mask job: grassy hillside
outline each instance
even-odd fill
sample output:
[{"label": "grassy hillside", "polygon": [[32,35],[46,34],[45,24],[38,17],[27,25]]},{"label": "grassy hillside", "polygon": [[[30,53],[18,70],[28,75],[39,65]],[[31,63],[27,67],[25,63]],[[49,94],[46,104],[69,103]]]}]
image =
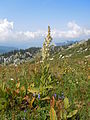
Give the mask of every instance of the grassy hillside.
[{"label": "grassy hillside", "polygon": [[[37,56],[35,62],[31,63],[28,62],[21,65],[13,66],[15,65],[4,66],[0,66],[0,97],[4,99],[0,99],[0,108],[1,112],[0,117],[2,117],[2,120],[6,117],[6,120],[11,120],[11,119],[15,120],[15,118],[18,120],[24,119],[27,120],[31,119],[32,120],[48,120],[50,119],[50,115],[53,115],[53,119],[56,115],[58,120],[62,120],[66,119],[71,120],[89,120],[90,114],[90,97],[89,93],[90,83],[90,40],[82,42],[81,42],[67,47],[59,50],[59,49],[54,52],[48,61],[46,68],[42,68],[43,64],[39,56]],[[3,105],[1,100],[5,101]],[[49,65],[49,70],[48,67],[48,63]],[[42,85],[41,83],[42,80]]]}]

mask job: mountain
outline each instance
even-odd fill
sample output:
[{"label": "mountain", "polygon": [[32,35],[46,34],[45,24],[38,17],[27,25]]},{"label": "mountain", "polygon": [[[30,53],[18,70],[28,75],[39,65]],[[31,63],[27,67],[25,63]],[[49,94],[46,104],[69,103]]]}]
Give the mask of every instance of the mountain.
[{"label": "mountain", "polygon": [[[62,46],[56,46],[52,48],[50,52],[52,58],[53,56],[55,59],[55,61],[60,61],[60,59],[64,59],[71,58],[71,63],[72,61],[72,59],[81,58],[79,59],[85,58],[89,58],[90,56],[90,39],[86,40],[88,41],[84,40],[76,42],[75,40],[75,42],[67,41],[68,42],[64,44],[64,42]],[[40,57],[41,59],[41,48],[32,47],[27,49],[14,50],[14,48],[10,47],[0,47],[1,48],[0,50],[2,50],[2,52],[6,52],[8,53],[1,54],[0,57],[0,61],[1,65],[3,63],[7,64],[16,63],[16,64],[30,61],[34,61],[37,55],[39,59]],[[7,51],[9,50],[10,52]]]},{"label": "mountain", "polygon": [[[57,48],[55,53],[59,60],[60,59],[67,59],[68,58],[72,60],[73,59],[77,59],[77,58],[82,60],[83,59],[85,58],[90,59],[90,39],[86,40],[82,40],[78,42],[74,43],[70,45],[68,45],[65,47],[63,46],[61,50],[60,47],[61,46],[56,46]],[[55,56],[55,60],[56,62],[56,58]]]},{"label": "mountain", "polygon": [[17,48],[5,46],[0,46],[0,54],[4,53],[8,53],[9,52],[17,49]]},{"label": "mountain", "polygon": [[75,41],[71,40],[73,41],[66,40],[68,41],[57,43],[54,44],[57,46],[62,46],[71,45],[77,42],[78,41]]},{"label": "mountain", "polygon": [[1,54],[0,57],[0,64],[4,64],[3,63],[8,65],[9,64],[20,64],[24,62],[31,61],[33,61],[35,57],[35,55],[39,53],[41,49],[41,48],[32,47],[27,49],[23,50],[25,49],[19,49],[21,50],[17,49],[19,50],[10,49],[8,49],[13,51],[11,51],[6,53],[4,50],[5,53]]}]

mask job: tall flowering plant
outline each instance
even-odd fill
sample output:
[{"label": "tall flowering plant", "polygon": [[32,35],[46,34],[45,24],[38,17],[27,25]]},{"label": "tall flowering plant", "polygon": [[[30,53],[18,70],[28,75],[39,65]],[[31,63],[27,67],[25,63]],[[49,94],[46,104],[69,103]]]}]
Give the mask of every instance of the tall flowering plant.
[{"label": "tall flowering plant", "polygon": [[51,82],[52,81],[51,74],[49,72],[49,67],[50,67],[48,63],[49,57],[50,57],[50,53],[51,43],[52,39],[50,31],[50,26],[48,26],[48,33],[43,44],[42,51],[42,62],[43,60],[42,69],[42,75],[40,81],[40,90],[43,95],[44,96],[48,95],[49,90],[52,89]]},{"label": "tall flowering plant", "polygon": [[43,44],[42,51],[42,59],[43,61],[48,60],[48,59],[50,55],[50,44],[52,40],[50,28],[50,26],[48,26],[48,35],[47,35]]}]

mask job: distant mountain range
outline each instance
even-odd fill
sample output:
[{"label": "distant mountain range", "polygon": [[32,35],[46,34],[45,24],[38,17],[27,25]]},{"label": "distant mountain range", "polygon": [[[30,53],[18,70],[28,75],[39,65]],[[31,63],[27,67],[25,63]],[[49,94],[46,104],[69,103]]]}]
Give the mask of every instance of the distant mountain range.
[{"label": "distant mountain range", "polygon": [[[13,47],[4,46],[0,46],[0,54],[11,52],[11,51],[18,50],[17,48]],[[67,40],[67,41],[56,43],[55,42],[55,46],[66,46],[71,45],[77,42],[80,42],[75,40],[70,41],[72,40]],[[32,49],[32,48],[31,47],[31,49]],[[24,50],[24,49],[23,48],[23,50]],[[27,50],[27,49],[26,48],[26,50]]]},{"label": "distant mountain range", "polygon": [[[6,47],[0,46],[0,49],[1,53],[3,52],[4,54],[0,54],[0,64],[6,64],[4,65],[13,64],[20,64],[24,62],[33,62],[38,55],[38,58],[41,58],[41,48],[32,47],[27,49],[20,49],[16,50],[16,48],[10,47]],[[51,49],[50,53],[52,57],[52,54],[54,54],[53,58],[54,57],[57,55],[58,55],[58,60],[60,57],[60,59],[71,57],[78,57],[76,56],[80,57],[78,56],[82,57],[80,56],[84,57],[83,56],[87,58],[90,57],[90,39],[89,38],[86,42],[86,40],[78,41],[79,42],[74,41],[70,42],[72,41],[68,41],[63,43],[56,44],[60,46],[56,46],[53,48],[52,46],[52,51]],[[12,52],[7,52],[10,51]]]},{"label": "distant mountain range", "polygon": [[71,40],[73,41],[66,40],[68,41],[57,43],[54,44],[57,46],[62,46],[71,45],[77,42],[78,41],[75,41]]},{"label": "distant mountain range", "polygon": [[0,54],[9,52],[17,49],[18,48],[4,46],[0,46]]}]

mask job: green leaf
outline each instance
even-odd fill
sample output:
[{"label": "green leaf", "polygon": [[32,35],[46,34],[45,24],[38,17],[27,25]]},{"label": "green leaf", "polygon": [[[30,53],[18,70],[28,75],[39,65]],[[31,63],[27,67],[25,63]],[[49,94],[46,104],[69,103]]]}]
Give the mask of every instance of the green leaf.
[{"label": "green leaf", "polygon": [[30,106],[32,109],[33,105],[34,100],[35,102],[35,97],[34,96],[30,103]]},{"label": "green leaf", "polygon": [[65,97],[64,102],[64,107],[65,109],[69,108],[70,104],[69,106],[69,101],[67,97]]},{"label": "green leaf", "polygon": [[67,118],[70,118],[77,114],[78,110],[73,110],[75,111],[71,111],[67,116]]},{"label": "green leaf", "polygon": [[30,87],[34,87],[35,86],[33,82],[31,85],[30,83]]},{"label": "green leaf", "polygon": [[52,78],[51,80],[51,76],[50,74],[48,78],[49,82],[51,82]]},{"label": "green leaf", "polygon": [[4,99],[6,98],[0,98],[0,110],[4,109],[5,107],[6,109],[6,105],[7,101]]},{"label": "green leaf", "polygon": [[64,111],[60,110],[60,117],[62,120],[63,116],[63,112]]},{"label": "green leaf", "polygon": [[32,93],[33,95],[34,93],[37,94],[40,92],[38,88],[28,88],[28,92]]},{"label": "green leaf", "polygon": [[50,112],[50,120],[57,120],[57,119],[56,113],[53,107],[51,107]]},{"label": "green leaf", "polygon": [[50,97],[48,96],[41,99],[42,100],[50,100]]},{"label": "green leaf", "polygon": [[63,115],[64,120],[68,119],[67,118],[67,112],[65,111]]},{"label": "green leaf", "polygon": [[52,89],[54,88],[50,85],[49,85],[47,86],[46,87],[46,88],[51,89]]}]

